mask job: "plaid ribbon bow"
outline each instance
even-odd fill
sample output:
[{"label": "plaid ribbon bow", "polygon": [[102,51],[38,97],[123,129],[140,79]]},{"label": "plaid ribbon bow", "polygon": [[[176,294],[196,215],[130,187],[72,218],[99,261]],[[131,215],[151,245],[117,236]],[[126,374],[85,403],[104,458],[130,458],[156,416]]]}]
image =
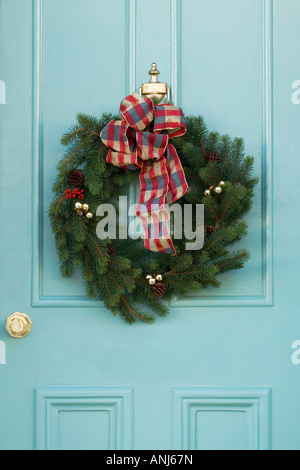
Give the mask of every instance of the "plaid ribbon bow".
[{"label": "plaid ribbon bow", "polygon": [[168,205],[175,202],[188,191],[188,187],[183,168],[176,150],[169,142],[169,138],[180,136],[186,133],[186,125],[182,109],[169,104],[163,104],[155,106],[152,100],[148,98],[141,98],[138,94],[134,93],[125,98],[121,104],[120,113],[122,120],[118,121],[111,121],[102,131],[100,135],[102,141],[109,149],[106,162],[122,168],[131,170],[140,169],[140,196],[136,214],[141,219],[145,235],[145,247],[152,251],[161,252],[176,255],[168,226],[169,216]]}]

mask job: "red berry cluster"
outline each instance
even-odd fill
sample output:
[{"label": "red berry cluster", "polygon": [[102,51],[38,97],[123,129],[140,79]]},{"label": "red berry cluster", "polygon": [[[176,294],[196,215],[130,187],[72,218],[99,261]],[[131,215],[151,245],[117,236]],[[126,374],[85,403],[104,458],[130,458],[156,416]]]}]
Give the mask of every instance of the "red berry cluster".
[{"label": "red berry cluster", "polygon": [[81,190],[77,188],[76,187],[73,191],[70,189],[69,189],[65,191],[67,201],[69,199],[75,198],[79,198],[77,199],[83,200],[84,198],[84,191],[83,189]]}]

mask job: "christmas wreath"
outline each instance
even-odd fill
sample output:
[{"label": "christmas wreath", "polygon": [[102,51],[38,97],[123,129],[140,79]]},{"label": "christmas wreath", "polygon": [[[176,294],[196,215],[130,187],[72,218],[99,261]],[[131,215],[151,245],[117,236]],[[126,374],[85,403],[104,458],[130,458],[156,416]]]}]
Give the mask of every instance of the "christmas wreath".
[{"label": "christmas wreath", "polygon": [[[242,268],[249,257],[247,250],[231,248],[246,235],[247,227],[244,218],[251,206],[257,181],[253,174],[254,158],[245,155],[244,141],[240,138],[231,139],[216,132],[209,132],[202,117],[184,117],[182,110],[170,104],[155,104],[151,99],[132,94],[122,102],[119,117],[104,113],[100,118],[78,113],[76,123],[60,140],[67,149],[57,168],[58,174],[53,187],[54,198],[48,210],[59,256],[61,275],[70,278],[78,266],[81,270],[87,295],[91,298],[100,298],[112,313],[121,316],[128,324],[138,321],[152,323],[156,315],[165,316],[169,310],[169,302],[174,295],[183,296],[190,291],[200,291],[209,286],[220,287],[219,275],[227,271]],[[143,230],[129,237],[124,214],[120,216],[120,201],[138,181],[140,185],[140,197],[135,211]],[[172,207],[176,203],[177,208],[190,214],[190,235],[184,229],[179,237],[174,236],[175,225]],[[203,232],[204,238],[200,247],[191,249],[191,237]],[[204,208],[204,221],[199,221],[196,210],[200,207]],[[112,207],[115,217],[108,217],[107,207]],[[182,228],[184,223],[180,216],[176,226]]]}]

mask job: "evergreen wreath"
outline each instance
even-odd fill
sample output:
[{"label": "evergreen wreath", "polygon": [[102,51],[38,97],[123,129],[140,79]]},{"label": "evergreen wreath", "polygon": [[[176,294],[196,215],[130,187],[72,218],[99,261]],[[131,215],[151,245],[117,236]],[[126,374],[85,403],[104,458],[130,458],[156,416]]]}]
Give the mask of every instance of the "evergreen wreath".
[{"label": "evergreen wreath", "polygon": [[179,200],[179,204],[204,204],[205,216],[205,244],[200,251],[185,251],[186,238],[174,241],[177,256],[145,250],[143,240],[100,240],[96,234],[97,221],[95,216],[98,205],[110,202],[116,207],[120,196],[128,194],[128,185],[138,182],[140,172],[125,170],[106,163],[108,149],[100,139],[100,133],[111,120],[120,118],[104,112],[100,119],[81,113],[77,115],[77,123],[63,135],[61,142],[67,149],[57,167],[58,173],[53,188],[54,198],[48,211],[55,238],[62,276],[71,278],[77,266],[81,269],[87,297],[102,299],[106,307],[115,315],[120,315],[129,325],[138,321],[149,323],[155,322],[155,315],[166,316],[169,310],[169,302],[173,296],[182,296],[192,291],[198,292],[209,286],[220,287],[218,276],[227,271],[243,268],[250,255],[246,249],[235,249],[231,247],[247,234],[247,225],[243,219],[250,209],[258,179],[253,176],[254,158],[245,155],[244,141],[240,138],[231,139],[228,135],[222,136],[216,132],[209,132],[202,117],[191,116],[186,118],[187,130],[185,135],[172,140],[181,161],[190,190]]}]

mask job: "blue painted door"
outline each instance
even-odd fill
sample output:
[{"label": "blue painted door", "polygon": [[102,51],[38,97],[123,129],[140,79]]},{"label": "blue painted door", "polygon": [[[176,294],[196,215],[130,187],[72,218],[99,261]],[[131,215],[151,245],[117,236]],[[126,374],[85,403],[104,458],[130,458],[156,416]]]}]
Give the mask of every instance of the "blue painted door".
[{"label": "blue painted door", "polygon": [[[0,0],[0,167],[2,219],[0,226],[1,243],[0,390],[0,449],[299,449],[300,324],[298,219],[299,175],[298,140],[300,117],[299,23],[300,7],[298,0],[151,0]],[[183,107],[185,115],[202,114],[211,130],[245,138],[247,154],[255,156],[255,170],[260,179],[253,208],[247,218],[249,233],[243,244],[253,255],[244,270],[222,275],[222,288],[175,300],[169,316],[151,325],[127,325],[104,309],[101,302],[86,298],[79,275],[67,280],[60,277],[54,242],[47,214],[57,163],[63,152],[59,138],[74,121],[78,111],[98,116],[103,112],[117,112],[121,99],[145,82],[151,62],[156,61],[161,72],[161,79],[171,85],[174,103]],[[5,330],[6,318],[15,312],[27,313],[32,322],[31,334],[22,339],[11,338]]]}]

